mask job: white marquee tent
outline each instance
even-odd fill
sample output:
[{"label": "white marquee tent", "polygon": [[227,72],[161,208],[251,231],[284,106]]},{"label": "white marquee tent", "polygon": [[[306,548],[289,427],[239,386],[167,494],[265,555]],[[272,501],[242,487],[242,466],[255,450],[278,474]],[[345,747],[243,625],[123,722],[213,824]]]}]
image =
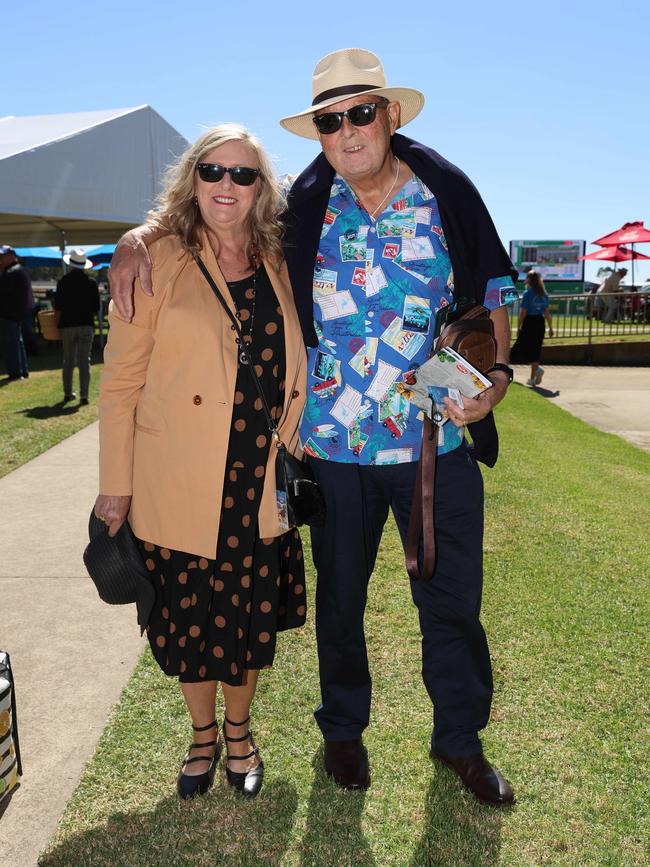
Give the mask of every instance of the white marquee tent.
[{"label": "white marquee tent", "polygon": [[135,108],[25,117],[0,117],[0,244],[19,246],[106,244],[117,241],[124,231],[141,222],[159,190],[162,171],[187,147],[188,142],[148,105]]}]

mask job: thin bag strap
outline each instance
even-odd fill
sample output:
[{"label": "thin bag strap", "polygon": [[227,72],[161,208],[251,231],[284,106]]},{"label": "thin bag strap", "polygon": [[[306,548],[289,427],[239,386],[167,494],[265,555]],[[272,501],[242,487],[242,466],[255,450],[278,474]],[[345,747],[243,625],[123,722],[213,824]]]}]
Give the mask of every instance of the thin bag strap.
[{"label": "thin bag strap", "polygon": [[[413,580],[428,580],[432,578],[436,563],[436,553],[434,519],[434,496],[438,435],[439,426],[425,415],[423,426],[422,446],[413,496],[406,541],[404,548],[408,575]],[[420,572],[418,559],[421,536],[423,540],[423,556],[422,571]]]},{"label": "thin bag strap", "polygon": [[277,445],[283,445],[279,437],[277,426],[271,415],[268,403],[260,381],[255,371],[253,361],[243,337],[238,320],[233,314],[211,275],[201,258],[198,254],[193,254],[194,259],[206,280],[231,321],[237,336],[236,341],[247,362],[247,366],[251,374],[263,408],[269,430]]},{"label": "thin bag strap", "polygon": [[12,734],[17,762],[17,769],[19,776],[23,775],[21,756],[18,732],[15,689],[15,682],[11,665],[10,655],[7,651],[7,665],[9,676],[11,692],[12,729]]}]

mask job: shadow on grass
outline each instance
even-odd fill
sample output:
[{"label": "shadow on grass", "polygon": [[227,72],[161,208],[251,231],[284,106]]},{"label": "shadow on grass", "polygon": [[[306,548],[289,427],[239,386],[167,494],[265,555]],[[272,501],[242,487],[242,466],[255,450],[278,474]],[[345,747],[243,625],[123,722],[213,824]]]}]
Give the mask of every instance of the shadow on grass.
[{"label": "shadow on grass", "polygon": [[101,825],[76,835],[71,835],[38,859],[39,867],[69,867],[73,864],[113,867],[119,863],[120,867],[193,864],[197,867],[255,867],[259,865],[281,865],[289,843],[298,799],[295,787],[284,780],[270,782],[254,801],[247,801],[232,791],[222,779],[207,796],[183,803],[175,795],[162,799],[151,812],[130,811],[114,813]]},{"label": "shadow on grass", "polygon": [[434,765],[433,777],[426,796],[423,829],[409,867],[481,867],[500,864],[501,840],[501,828],[505,811],[478,803],[470,793],[464,789],[452,771]]},{"label": "shadow on grass", "polygon": [[31,407],[19,411],[19,414],[29,418],[40,420],[57,417],[73,415],[79,411],[80,407],[79,403],[66,402],[61,401],[55,404]]},{"label": "shadow on grass", "polygon": [[376,863],[369,845],[362,831],[361,823],[365,801],[365,792],[342,791],[333,781],[328,778],[324,769],[323,752],[322,746],[316,753],[312,762],[314,770],[314,779],[309,801],[306,832],[301,846],[300,867],[328,867],[350,865],[357,867],[373,867]]}]

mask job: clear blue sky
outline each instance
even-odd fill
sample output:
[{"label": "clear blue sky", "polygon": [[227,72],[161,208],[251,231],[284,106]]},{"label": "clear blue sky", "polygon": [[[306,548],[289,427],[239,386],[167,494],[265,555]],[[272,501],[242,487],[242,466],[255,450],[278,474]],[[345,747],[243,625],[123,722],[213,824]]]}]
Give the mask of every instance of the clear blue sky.
[{"label": "clear blue sky", "polygon": [[[367,47],[380,55],[390,84],[417,87],[428,98],[422,114],[404,129],[405,133],[433,147],[464,170],[479,187],[505,244],[512,238],[584,238],[589,242],[629,220],[650,220],[650,4],[645,0],[630,0],[617,6],[596,0],[548,0],[542,3],[414,0],[410,3],[296,2],[185,3],[114,0],[104,4],[38,2],[3,4],[0,114],[28,115],[150,105],[190,140],[215,121],[236,120],[256,131],[277,161],[279,171],[297,172],[315,156],[318,145],[291,135],[278,126],[278,118],[306,108],[311,100],[311,74],[318,59],[338,47]],[[637,273],[650,277],[650,267],[639,264]],[[597,267],[589,265],[586,277],[593,277]],[[650,244],[638,249],[650,256]]]}]

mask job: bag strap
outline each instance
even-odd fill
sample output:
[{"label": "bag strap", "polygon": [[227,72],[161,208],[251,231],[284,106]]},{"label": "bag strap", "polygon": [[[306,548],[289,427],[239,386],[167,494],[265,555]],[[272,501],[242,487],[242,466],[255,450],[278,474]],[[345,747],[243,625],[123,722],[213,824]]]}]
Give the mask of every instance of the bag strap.
[{"label": "bag strap", "polygon": [[18,775],[22,776],[23,774],[20,749],[18,733],[15,690],[15,683],[11,666],[10,656],[8,652],[6,653],[11,693],[12,728],[12,735],[16,754]]},{"label": "bag strap", "polygon": [[[436,561],[436,553],[434,519],[434,500],[435,478],[439,426],[425,415],[423,426],[422,444],[413,496],[406,541],[404,548],[408,575],[413,580],[430,580],[435,569]],[[423,540],[423,561],[421,572],[419,566],[419,553],[421,536]]]},{"label": "bag strap", "polygon": [[227,303],[206,266],[198,254],[192,254],[195,261],[209,285],[231,321],[233,329],[236,334],[236,342],[240,351],[244,356],[255,385],[258,395],[261,401],[269,431],[278,448],[284,447],[278,431],[277,425],[271,415],[268,403],[258,376],[254,368],[253,360],[249,352],[246,342],[243,338],[239,322],[230,309]]}]

